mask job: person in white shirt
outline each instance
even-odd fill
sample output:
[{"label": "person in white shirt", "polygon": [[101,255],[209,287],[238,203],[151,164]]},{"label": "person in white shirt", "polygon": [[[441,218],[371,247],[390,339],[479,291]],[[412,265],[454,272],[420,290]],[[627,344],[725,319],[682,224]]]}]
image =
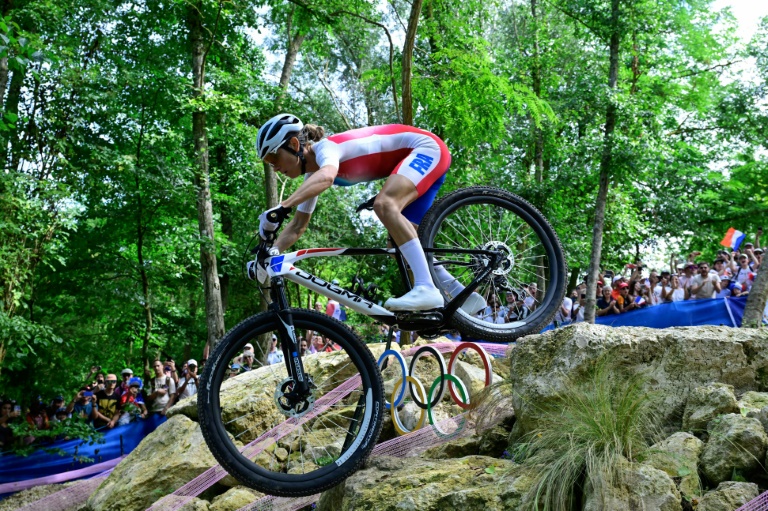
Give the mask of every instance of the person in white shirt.
[{"label": "person in white shirt", "polygon": [[267,355],[267,363],[270,365],[277,364],[283,362],[284,358],[282,351],[278,345],[278,341],[277,336],[273,334],[272,336],[270,352]]},{"label": "person in white shirt", "polygon": [[709,269],[709,264],[705,262],[702,262],[698,264],[699,274],[694,276],[691,280],[690,285],[690,293],[698,299],[704,299],[713,298],[716,292],[720,292],[721,290],[720,279],[716,273],[711,273]]},{"label": "person in white shirt", "polygon": [[179,379],[177,396],[178,394],[178,400],[195,395],[198,390],[198,385],[199,381],[197,371],[198,366],[196,360],[190,359],[187,363],[186,373]]}]

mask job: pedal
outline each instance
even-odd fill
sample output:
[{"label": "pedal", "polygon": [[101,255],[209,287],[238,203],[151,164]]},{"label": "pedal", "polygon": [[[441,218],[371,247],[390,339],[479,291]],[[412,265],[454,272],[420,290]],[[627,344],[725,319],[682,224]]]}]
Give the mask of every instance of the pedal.
[{"label": "pedal", "polygon": [[437,310],[432,310],[430,311],[406,312],[396,313],[395,316],[398,322],[405,322],[428,321],[441,322],[443,319],[443,313]]}]

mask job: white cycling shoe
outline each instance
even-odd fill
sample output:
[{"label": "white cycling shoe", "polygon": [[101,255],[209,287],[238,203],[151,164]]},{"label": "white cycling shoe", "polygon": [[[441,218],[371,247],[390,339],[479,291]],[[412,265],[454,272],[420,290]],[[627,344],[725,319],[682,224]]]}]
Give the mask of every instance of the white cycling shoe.
[{"label": "white cycling shoe", "polygon": [[472,316],[483,310],[487,307],[487,302],[479,293],[473,292],[464,302],[460,307],[463,311]]},{"label": "white cycling shoe", "polygon": [[431,287],[419,285],[414,287],[411,291],[398,298],[389,298],[384,304],[384,308],[395,311],[417,311],[433,309],[444,306],[444,301],[442,295],[435,287]]}]

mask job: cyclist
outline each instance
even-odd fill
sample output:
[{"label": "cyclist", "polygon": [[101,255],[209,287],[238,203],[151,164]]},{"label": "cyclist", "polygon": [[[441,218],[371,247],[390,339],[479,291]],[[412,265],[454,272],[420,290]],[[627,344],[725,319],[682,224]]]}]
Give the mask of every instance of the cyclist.
[{"label": "cyclist", "polygon": [[[292,179],[304,175],[304,182],[292,195],[260,216],[260,235],[266,239],[265,231],[274,231],[293,208],[297,208],[296,214],[277,238],[275,245],[281,252],[293,245],[306,229],[320,194],[334,184],[345,186],[382,179],[386,180],[373,205],[374,212],[387,229],[413,272],[414,288],[401,297],[388,299],[383,306],[391,310],[427,310],[442,306],[444,299],[432,281],[423,249],[417,237],[416,227],[431,205],[444,179],[452,158],[443,141],[430,132],[405,125],[384,125],[352,130],[324,138],[324,128],[313,125],[305,125],[293,114],[280,114],[268,120],[259,130],[257,136],[257,150],[259,157],[279,172]],[[434,268],[442,281],[456,282],[440,265]],[[475,293],[467,302],[476,302],[477,311],[486,305],[481,297]],[[275,212],[280,220],[276,224],[266,219],[269,212]]]}]

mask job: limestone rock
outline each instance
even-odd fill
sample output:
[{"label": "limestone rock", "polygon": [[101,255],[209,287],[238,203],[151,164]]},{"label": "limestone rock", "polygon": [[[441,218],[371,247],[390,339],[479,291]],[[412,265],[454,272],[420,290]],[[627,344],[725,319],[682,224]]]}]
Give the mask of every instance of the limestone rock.
[{"label": "limestone rock", "polygon": [[683,417],[683,430],[691,432],[704,431],[709,421],[720,415],[739,412],[733,386],[720,383],[713,383],[706,386],[696,387],[689,393]]},{"label": "limestone rock", "polygon": [[66,487],[79,482],[78,481],[61,484],[42,485],[27,489],[9,496],[0,501],[0,511],[12,511],[24,506],[31,504],[41,499],[66,488]]},{"label": "limestone rock", "polygon": [[161,425],[141,442],[114,470],[90,497],[87,504],[92,511],[120,511],[143,510],[165,495],[171,493],[215,464],[215,460],[206,446],[198,424],[182,415],[176,415]]},{"label": "limestone rock", "polygon": [[466,456],[477,455],[480,448],[480,439],[474,436],[470,436],[443,443],[428,449],[421,455],[423,458],[434,459],[442,459],[461,458]]},{"label": "limestone rock", "polygon": [[467,511],[497,511],[518,509],[534,480],[532,475],[513,462],[480,456],[471,456],[459,459],[431,460],[417,458],[405,459],[385,457],[375,457],[370,460],[366,468],[355,473],[343,483],[331,490],[323,493],[318,503],[318,511],[443,511],[447,509]]},{"label": "limestone rock", "polygon": [[749,411],[747,414],[748,417],[755,418],[760,421],[764,429],[768,432],[768,406],[767,406],[756,412],[754,411]]},{"label": "limestone rock", "polygon": [[598,478],[597,488],[588,482],[585,493],[586,498],[583,511],[625,510],[636,509],[666,511],[682,511],[681,496],[677,489],[673,480],[664,472],[649,465],[633,463],[623,460],[618,470],[618,475],[612,487]]},{"label": "limestone rock", "polygon": [[500,457],[507,447],[509,443],[509,431],[502,426],[495,426],[480,433],[479,454],[487,456]]},{"label": "limestone rock", "polygon": [[609,373],[623,379],[642,372],[649,380],[646,389],[653,398],[655,415],[673,432],[679,430],[686,400],[693,389],[714,382],[732,385],[737,394],[752,390],[768,389],[768,332],[764,329],[740,329],[710,326],[661,329],[639,328],[618,328],[580,323],[570,327],[521,338],[514,349],[509,349],[511,382],[514,389],[513,404],[517,417],[516,429],[523,434],[533,430],[535,423],[535,408],[552,402],[566,390],[567,382],[587,373],[598,360],[607,360]]},{"label": "limestone rock", "polygon": [[753,418],[744,417],[738,414],[728,414],[715,419],[708,424],[709,439],[703,449],[700,459],[701,470],[713,485],[731,479],[733,471],[747,472],[758,468],[764,460],[768,443],[768,437],[759,421]]},{"label": "limestone rock", "polygon": [[650,449],[651,454],[642,462],[665,472],[671,477],[680,477],[681,481],[679,485],[680,492],[684,495],[690,497],[701,494],[701,487],[698,475],[698,462],[704,443],[696,437],[688,433],[679,432],[654,445]]},{"label": "limestone rock", "polygon": [[193,497],[184,504],[178,511],[209,511],[209,503],[205,500]]},{"label": "limestone rock", "polygon": [[225,493],[214,498],[209,508],[209,511],[235,511],[263,497],[263,494],[246,487],[239,486],[230,489]]},{"label": "limestone rock", "polygon": [[[454,374],[465,384],[470,395],[470,402],[475,402],[481,393],[485,388],[485,371],[478,357],[479,367],[470,363],[457,360],[454,364]],[[491,384],[502,382],[501,377],[491,372]]]},{"label": "limestone rock", "polygon": [[743,413],[758,412],[764,407],[768,406],[768,393],[764,392],[757,392],[752,391],[748,392],[745,392],[741,397],[738,402],[739,411]]},{"label": "limestone rock", "polygon": [[706,493],[699,503],[696,511],[732,511],[742,506],[759,495],[758,486],[753,483],[727,481],[719,484],[715,490]]}]

